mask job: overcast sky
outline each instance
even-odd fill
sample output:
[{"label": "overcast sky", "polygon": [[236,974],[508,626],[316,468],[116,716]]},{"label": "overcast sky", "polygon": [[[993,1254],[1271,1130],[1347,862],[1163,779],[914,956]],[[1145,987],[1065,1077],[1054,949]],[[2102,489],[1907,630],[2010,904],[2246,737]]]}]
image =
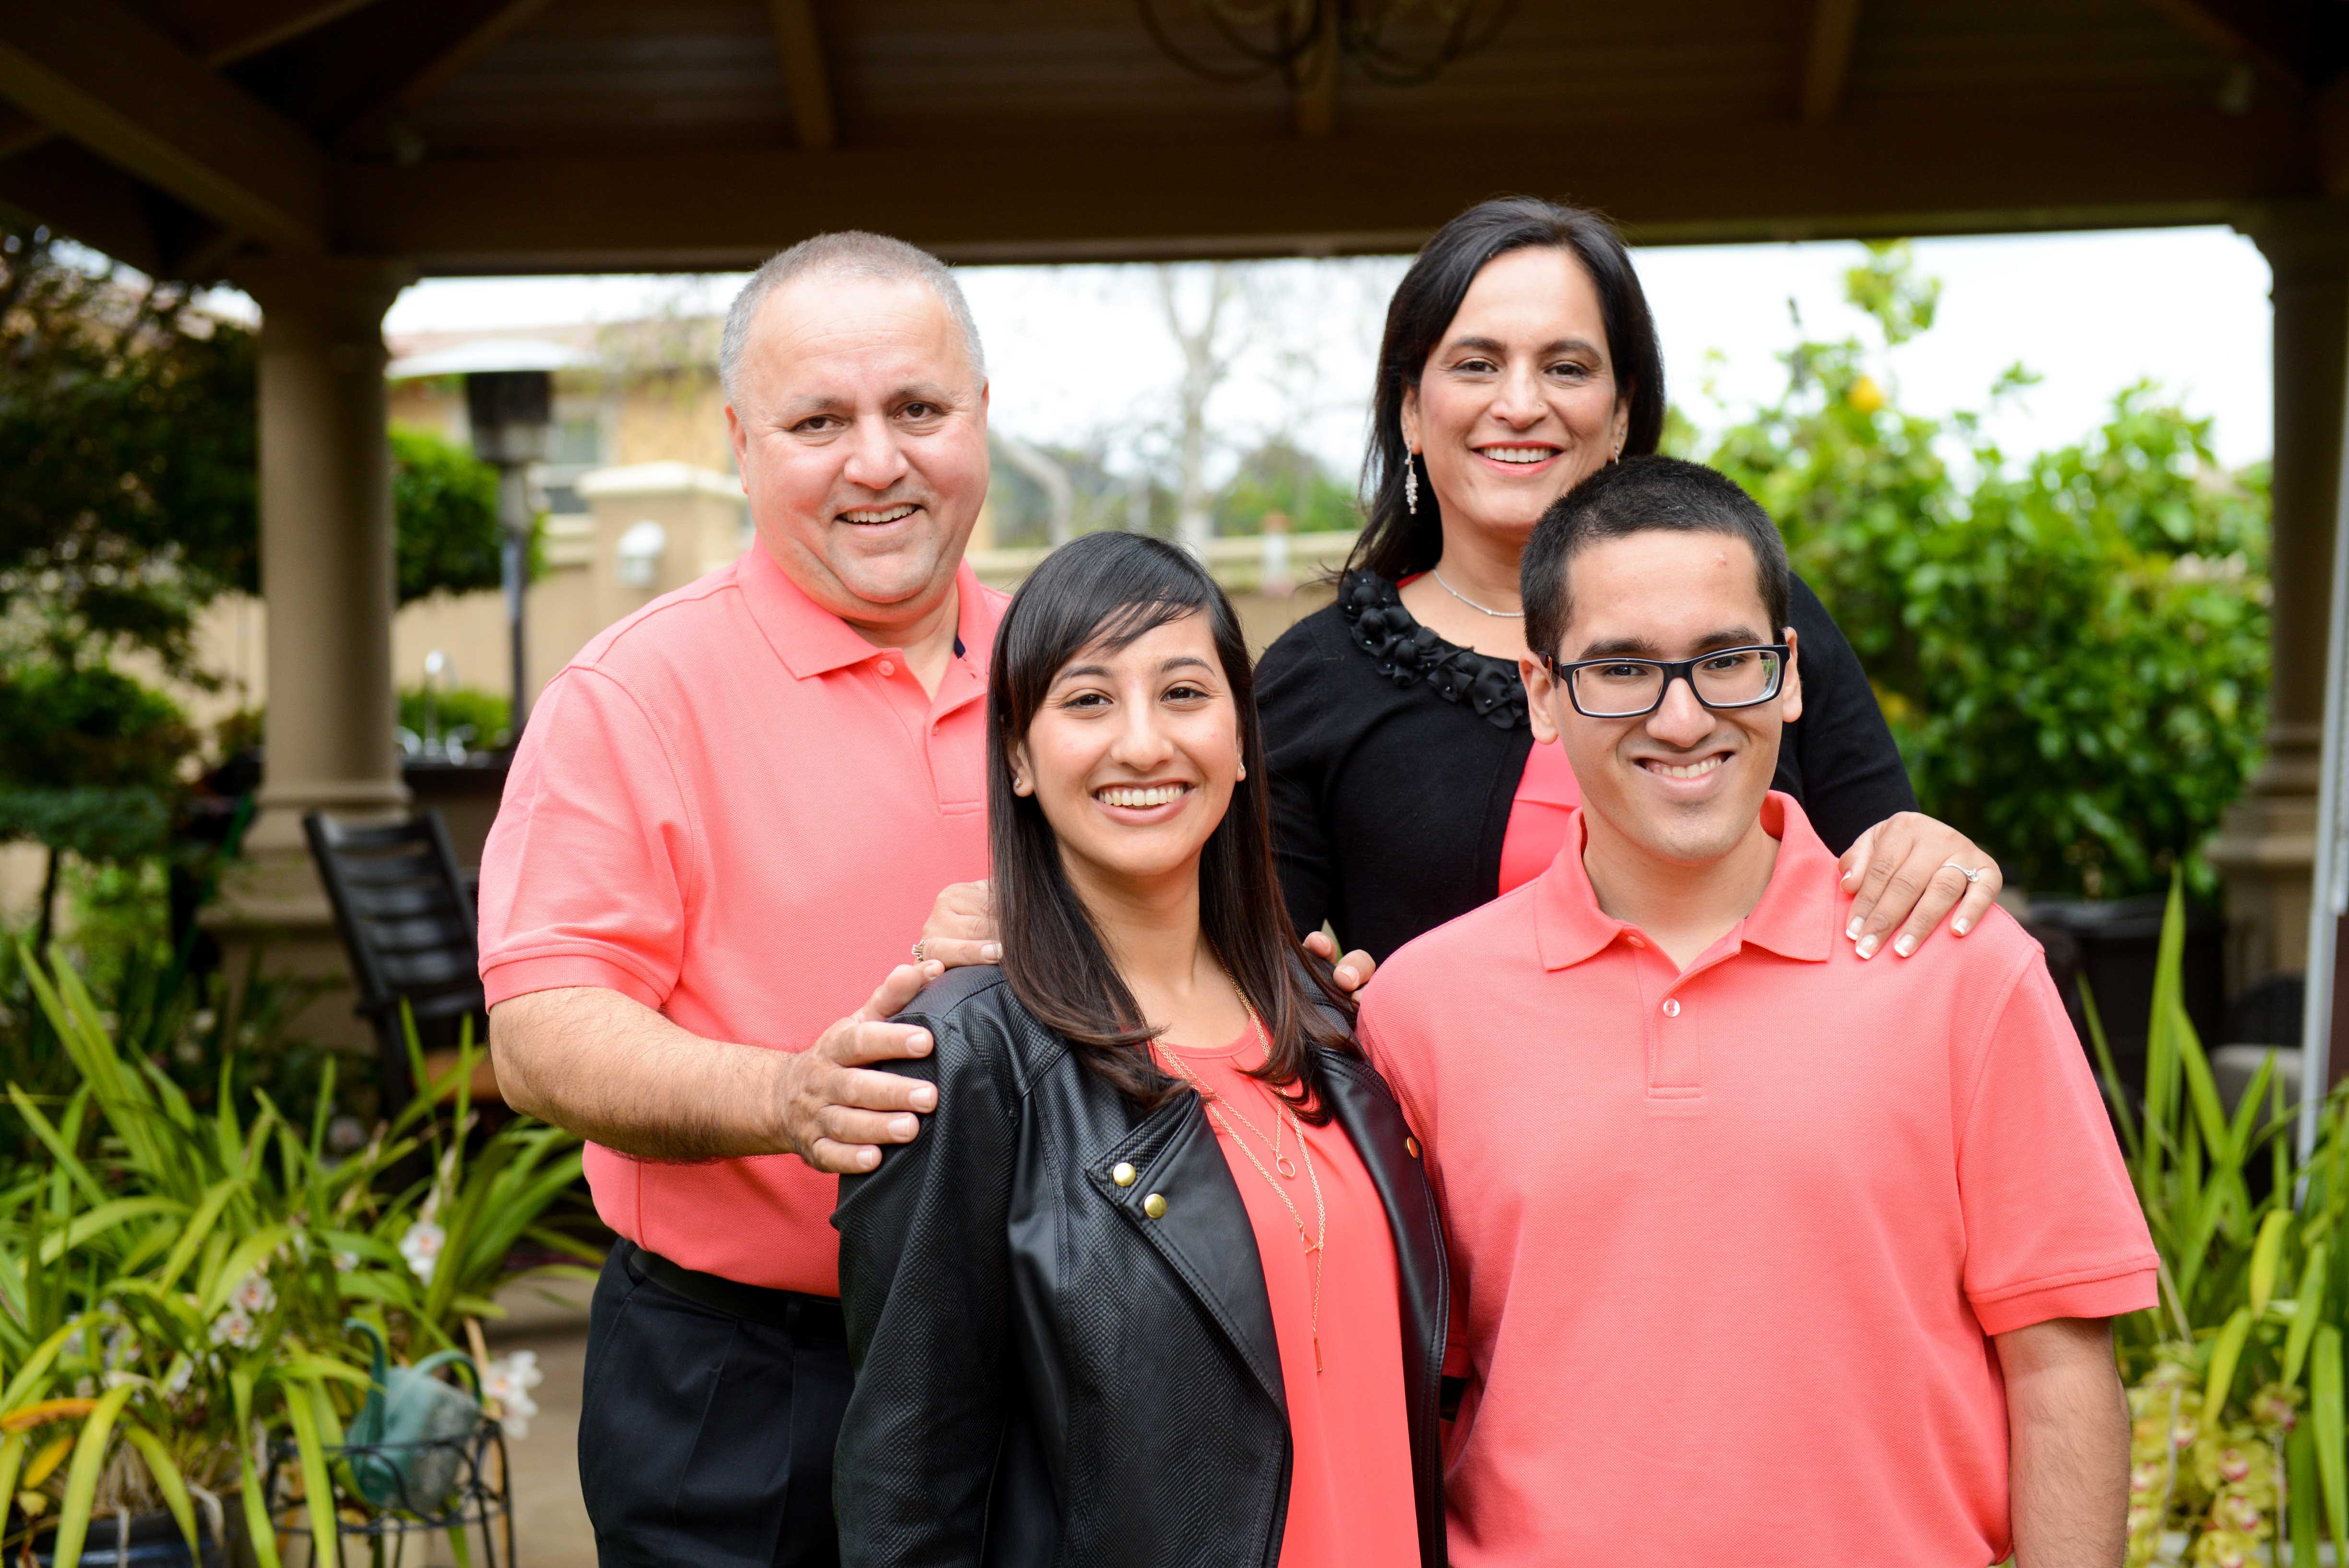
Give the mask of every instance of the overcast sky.
[{"label": "overcast sky", "polygon": [[[2018,360],[2044,379],[1992,428],[2010,452],[2029,452],[2075,440],[2097,424],[2116,391],[2142,377],[2158,380],[2214,422],[2220,456],[2231,465],[2267,456],[2272,443],[2269,269],[2253,244],[2229,230],[2211,228],[1919,241],[1920,270],[1944,280],[1940,323],[1889,361],[1900,399],[1920,413],[1982,406],[1998,373]],[[1181,361],[1147,267],[1074,266],[961,269],[988,354],[996,428],[1032,440],[1078,445],[1099,438],[1115,453],[1159,450]],[[1209,412],[1227,453],[1278,430],[1292,433],[1344,472],[1356,466],[1378,315],[1402,260],[1274,263],[1252,270],[1251,295],[1235,310],[1245,346]],[[1672,398],[1703,427],[1726,418],[1704,392],[1709,381],[1732,414],[1776,391],[1784,373],[1775,356],[1796,339],[1790,299],[1808,337],[1840,337],[1865,325],[1841,300],[1843,273],[1862,255],[1856,244],[1650,247],[1636,254],[1663,337]],[[719,312],[740,277],[709,275],[429,280],[406,290],[385,323],[388,333],[616,320],[666,311]],[[1185,277],[1192,319],[1201,308],[1201,278]]]}]

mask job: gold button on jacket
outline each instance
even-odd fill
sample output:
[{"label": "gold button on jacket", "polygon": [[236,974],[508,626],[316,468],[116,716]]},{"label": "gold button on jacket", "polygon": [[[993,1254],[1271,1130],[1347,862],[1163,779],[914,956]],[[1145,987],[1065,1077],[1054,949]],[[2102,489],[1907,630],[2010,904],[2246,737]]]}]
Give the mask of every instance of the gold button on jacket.
[{"label": "gold button on jacket", "polygon": [[1133,1166],[1128,1162],[1120,1162],[1112,1168],[1111,1175],[1112,1181],[1121,1188],[1129,1187],[1135,1181],[1137,1174]]},{"label": "gold button on jacket", "polygon": [[1163,1195],[1154,1192],[1145,1197],[1143,1205],[1143,1211],[1150,1218],[1156,1219],[1164,1216],[1167,1209],[1167,1204]]}]

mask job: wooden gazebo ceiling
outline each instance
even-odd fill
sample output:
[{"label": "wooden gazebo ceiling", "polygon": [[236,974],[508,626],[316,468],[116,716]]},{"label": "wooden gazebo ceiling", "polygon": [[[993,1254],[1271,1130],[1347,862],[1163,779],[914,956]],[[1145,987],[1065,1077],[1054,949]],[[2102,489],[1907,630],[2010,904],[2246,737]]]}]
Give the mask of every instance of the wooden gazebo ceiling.
[{"label": "wooden gazebo ceiling", "polygon": [[1605,207],[1644,239],[1716,239],[2228,220],[2258,202],[2349,193],[2349,0],[1674,0],[1645,5],[1525,0],[1496,45],[1419,88],[1380,87],[1347,68],[1232,87],[1195,78],[1162,56],[1125,0],[0,0],[0,202],[157,274],[218,276],[243,249],[402,257],[439,273],[739,266],[824,227],[880,227],[966,260],[1277,253],[1406,247],[1464,202],[1503,190],[1562,195]]}]

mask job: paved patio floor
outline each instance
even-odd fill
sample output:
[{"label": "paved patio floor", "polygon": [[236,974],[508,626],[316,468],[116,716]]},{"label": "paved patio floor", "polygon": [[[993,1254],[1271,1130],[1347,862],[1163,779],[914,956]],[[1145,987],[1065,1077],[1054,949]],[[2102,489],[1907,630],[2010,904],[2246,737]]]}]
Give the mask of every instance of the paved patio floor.
[{"label": "paved patio floor", "polygon": [[[521,1568],[596,1568],[594,1538],[581,1497],[576,1446],[587,1323],[586,1303],[590,1286],[565,1284],[561,1286],[509,1288],[500,1298],[512,1315],[502,1322],[483,1325],[493,1357],[522,1349],[534,1350],[544,1379],[532,1394],[539,1407],[525,1438],[508,1439],[515,1513],[515,1559]],[[564,1296],[570,1304],[553,1304],[541,1298],[547,1291]]]}]

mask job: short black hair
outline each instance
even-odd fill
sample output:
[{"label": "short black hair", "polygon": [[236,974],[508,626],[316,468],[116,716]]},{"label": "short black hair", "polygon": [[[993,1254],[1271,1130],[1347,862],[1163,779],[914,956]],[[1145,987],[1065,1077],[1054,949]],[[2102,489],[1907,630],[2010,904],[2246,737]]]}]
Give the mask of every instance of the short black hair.
[{"label": "short black hair", "polygon": [[1629,458],[1600,469],[1549,506],[1535,528],[1521,558],[1520,582],[1528,648],[1537,656],[1562,657],[1562,638],[1572,615],[1567,571],[1574,556],[1591,544],[1653,530],[1716,533],[1745,540],[1757,562],[1759,595],[1772,621],[1767,631],[1774,640],[1788,623],[1792,575],[1783,538],[1772,518],[1735,482],[1703,465],[1660,454]]}]

